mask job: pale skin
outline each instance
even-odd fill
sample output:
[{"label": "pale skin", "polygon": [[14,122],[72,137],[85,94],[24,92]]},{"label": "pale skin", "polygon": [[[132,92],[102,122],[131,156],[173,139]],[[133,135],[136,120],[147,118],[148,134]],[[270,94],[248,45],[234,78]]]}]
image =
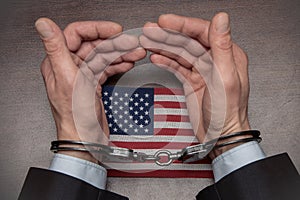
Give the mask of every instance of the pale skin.
[{"label": "pale skin", "polygon": [[[82,61],[87,57],[93,48],[104,40],[122,32],[122,27],[118,24],[111,22],[98,21],[78,22],[71,24],[63,31],[52,21],[45,18],[41,18],[36,23],[36,27],[43,41],[47,55],[41,66],[42,75],[43,75],[48,95],[57,129],[57,136],[58,140],[80,140],[74,122],[72,111],[72,95],[76,74]],[[173,15],[164,15],[160,16],[157,23],[149,23],[144,26],[153,26],[170,29],[184,34],[194,39],[209,50],[216,65],[221,73],[222,79],[225,87],[226,97],[226,112],[225,125],[221,134],[224,135],[239,131],[250,129],[247,112],[249,91],[248,74],[247,70],[248,64],[247,56],[242,49],[232,42],[230,32],[229,20],[228,15],[224,13],[220,13],[213,18],[211,22],[205,20]],[[197,96],[200,115],[203,120],[198,125],[199,129],[194,132],[201,143],[205,135],[203,131],[207,129],[210,115],[210,107],[209,94],[201,75],[187,62],[169,53],[154,50],[154,54],[150,57],[152,62],[159,65],[170,66],[167,70],[179,72],[192,87]],[[138,47],[137,38],[123,43],[119,41],[114,43],[103,50],[103,53],[112,53],[115,51],[123,51],[124,46],[128,53],[115,61],[108,67],[101,71],[102,75],[99,81],[98,92],[94,95],[99,97],[101,92],[101,86],[109,77],[119,73],[124,73],[130,70],[134,66],[134,62],[139,60],[145,57],[146,53],[144,49]],[[102,101],[96,101],[97,116],[103,130],[102,134],[108,135],[107,121],[104,113]],[[88,153],[68,152],[61,152],[63,153],[97,163],[98,161]],[[233,147],[230,146],[210,153],[211,159]],[[187,103],[188,110],[194,110],[193,103]],[[188,100],[190,91],[185,91]],[[163,43],[166,41],[158,41]]]},{"label": "pale skin", "polygon": [[[169,14],[160,16],[157,23],[147,23],[144,27],[158,27],[181,33],[194,39],[202,45],[207,48],[212,57],[214,63],[221,76],[226,95],[226,114],[224,126],[221,135],[224,135],[236,132],[250,129],[247,112],[249,92],[248,69],[248,60],[244,51],[236,44],[232,41],[231,36],[229,17],[226,13],[219,13],[210,21],[195,18],[191,18]],[[198,111],[201,119],[195,132],[200,142],[204,141],[205,132],[209,125],[211,113],[210,99],[208,90],[201,74],[196,70],[192,64],[181,57],[168,52],[155,49],[155,42],[167,44],[170,49],[178,40],[172,41],[170,34],[169,37],[155,37],[155,31],[153,31],[151,36],[145,39],[141,38],[142,44],[146,49],[148,44],[152,47],[151,51],[155,53],[151,57],[151,61],[161,67],[175,73],[175,74],[184,85],[187,84],[193,88],[185,88],[184,86],[187,102],[187,106],[190,113],[191,121],[196,120],[192,113],[195,113],[196,104],[201,105]],[[234,146],[229,146],[209,153],[212,159]],[[197,103],[189,99],[189,94],[194,93],[197,97]]]},{"label": "pale skin", "polygon": [[[36,27],[41,36],[45,49],[47,55],[41,66],[41,70],[45,83],[48,96],[51,106],[53,115],[57,129],[57,140],[81,140],[77,132],[73,117],[72,108],[72,95],[75,79],[81,63],[89,54],[94,47],[100,42],[122,32],[122,27],[118,24],[112,22],[98,21],[78,22],[71,24],[62,32],[58,26],[49,19],[43,18],[36,21]],[[116,74],[126,72],[134,66],[134,62],[145,57],[146,53],[144,49],[137,48],[138,40],[137,38],[132,43],[126,44],[126,49],[131,50],[131,52],[114,61],[114,63],[102,71],[102,75],[99,81],[99,86],[97,92],[98,97],[96,103],[97,117],[104,132],[97,134],[109,134],[105,114],[103,111],[103,105],[99,98],[101,93],[101,85],[105,82],[107,78]],[[60,152],[62,153],[80,158],[97,163],[98,161],[88,153],[70,152]],[[108,45],[106,53],[114,52],[125,47],[123,43],[116,42],[116,45]],[[93,143],[98,141],[89,141]]]}]

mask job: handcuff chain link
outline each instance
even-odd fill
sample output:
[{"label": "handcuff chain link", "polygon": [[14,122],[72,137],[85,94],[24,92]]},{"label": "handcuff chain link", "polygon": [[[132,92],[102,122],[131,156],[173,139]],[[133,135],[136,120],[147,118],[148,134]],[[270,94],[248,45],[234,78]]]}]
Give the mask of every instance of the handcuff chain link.
[{"label": "handcuff chain link", "polygon": [[[229,135],[224,136],[211,140],[208,142],[186,147],[181,150],[173,153],[165,149],[161,149],[155,152],[154,155],[150,155],[143,152],[137,152],[131,149],[124,148],[94,143],[75,141],[68,140],[52,141],[50,150],[56,153],[59,151],[83,151],[88,152],[99,153],[105,156],[108,160],[112,160],[115,158],[120,160],[126,160],[142,162],[152,161],[161,166],[169,166],[173,161],[178,160],[185,162],[192,162],[203,159],[213,148],[219,148],[228,145],[244,142],[254,141],[261,142],[260,132],[256,130],[250,130],[246,131],[239,132]],[[229,138],[244,135],[248,135],[253,135],[249,138],[245,138],[227,142],[220,144],[214,145],[219,140],[224,140]],[[85,148],[77,147],[77,145],[81,145],[85,146]],[[70,147],[63,145],[71,145]],[[74,148],[72,145],[76,145]]]},{"label": "handcuff chain link", "polygon": [[[142,162],[150,161],[154,161],[157,165],[162,166],[167,166],[171,164],[174,160],[178,160],[179,158],[183,156],[181,151],[174,153],[172,153],[168,150],[162,149],[157,151],[156,151],[154,155],[147,154],[139,152],[134,152],[133,157],[134,160]],[[164,157],[166,157],[166,160],[163,160]]]}]

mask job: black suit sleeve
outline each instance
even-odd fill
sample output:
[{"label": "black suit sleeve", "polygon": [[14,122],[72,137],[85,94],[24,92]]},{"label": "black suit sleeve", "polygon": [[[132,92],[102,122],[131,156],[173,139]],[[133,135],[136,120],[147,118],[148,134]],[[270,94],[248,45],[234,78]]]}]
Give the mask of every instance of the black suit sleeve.
[{"label": "black suit sleeve", "polygon": [[[300,196],[300,178],[296,169],[287,154],[281,154],[249,164],[231,173],[223,178],[215,184],[204,189],[197,196],[198,200],[270,200],[282,200],[298,199]],[[102,200],[126,200],[127,198],[114,193],[98,189],[83,181],[64,174],[48,170],[35,168],[31,168],[29,171],[22,190],[19,197],[19,200],[35,200],[39,199],[52,200],[56,199],[73,200],[81,199]]]},{"label": "black suit sleeve", "polygon": [[223,178],[215,184],[208,187],[198,193],[197,200],[262,200],[291,200],[300,198],[300,177],[295,167],[287,154],[282,154],[257,161],[241,168],[231,173]]},{"label": "black suit sleeve", "polygon": [[99,189],[85,182],[67,175],[49,170],[36,168],[30,168],[18,200],[41,200],[39,199],[48,200],[80,200],[84,199],[93,200],[127,200],[128,198],[119,195],[111,192]]}]

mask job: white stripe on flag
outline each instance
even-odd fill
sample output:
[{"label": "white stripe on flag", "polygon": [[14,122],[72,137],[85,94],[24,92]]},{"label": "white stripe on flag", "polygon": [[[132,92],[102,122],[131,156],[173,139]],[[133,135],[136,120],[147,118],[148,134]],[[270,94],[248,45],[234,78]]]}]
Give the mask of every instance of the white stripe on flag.
[{"label": "white stripe on flag", "polygon": [[161,135],[149,136],[142,136],[124,135],[110,135],[110,141],[115,142],[156,142],[171,142],[190,143],[197,143],[199,142],[195,136],[165,136]]},{"label": "white stripe on flag", "polygon": [[187,116],[188,115],[188,111],[187,109],[183,109],[171,108],[172,109],[164,108],[155,108],[154,111],[154,115],[183,115]]},{"label": "white stripe on flag", "polygon": [[129,171],[140,170],[182,170],[193,171],[208,170],[212,170],[211,165],[209,164],[187,164],[177,163],[167,166],[159,166],[155,163],[104,163],[107,165],[108,169],[127,170]]},{"label": "white stripe on flag", "polygon": [[185,102],[185,96],[183,95],[154,95],[154,101],[156,102],[163,101],[178,102]]},{"label": "white stripe on flag", "polygon": [[154,122],[154,128],[168,128],[183,129],[192,129],[191,124],[188,122],[172,122],[166,121],[168,122]]}]

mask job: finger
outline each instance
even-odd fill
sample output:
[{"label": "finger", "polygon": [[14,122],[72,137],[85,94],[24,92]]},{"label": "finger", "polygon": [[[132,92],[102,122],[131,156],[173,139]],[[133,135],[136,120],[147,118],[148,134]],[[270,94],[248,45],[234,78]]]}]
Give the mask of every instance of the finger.
[{"label": "finger", "polygon": [[201,56],[206,50],[199,42],[181,33],[173,31],[170,32],[170,30],[161,28],[155,23],[148,23],[144,25],[143,31],[144,35],[152,40],[159,42],[165,43],[170,45],[177,46],[184,48],[190,53],[195,56]]},{"label": "finger", "polygon": [[[111,39],[107,39],[99,43],[95,48],[91,49],[91,47],[95,45],[95,43],[87,47],[86,48],[84,53],[88,55],[85,57],[86,61],[89,61],[99,54],[103,54],[116,53],[125,54],[130,51],[138,47],[139,45],[139,41],[137,37],[129,35],[123,34]],[[116,58],[110,60],[112,63]],[[90,50],[89,54],[88,50]]]},{"label": "finger", "polygon": [[129,53],[127,53],[123,55],[122,55],[111,63],[111,65],[120,64],[118,63],[127,62],[135,62],[142,59],[147,56],[146,50],[140,47],[137,48],[133,50],[127,52]]},{"label": "finger", "polygon": [[100,73],[105,70],[105,68],[109,66],[114,64],[118,64],[124,62],[134,62],[139,60],[145,57],[146,55],[146,51],[142,48],[136,48],[136,49],[125,51],[117,51],[105,53],[96,54],[92,59],[87,62],[89,69],[96,75]]},{"label": "finger", "polygon": [[169,45],[164,43],[153,41],[146,37],[142,35],[140,38],[140,42],[141,44],[144,48],[156,53],[159,54],[166,56],[176,61],[187,68],[191,68],[196,61],[197,61],[197,57],[196,57],[192,55],[185,49],[181,47]]},{"label": "finger", "polygon": [[203,46],[209,47],[208,34],[210,23],[211,22],[202,19],[186,17],[176,15],[172,14],[164,14],[166,15],[161,15],[158,20],[158,25],[162,28],[164,28],[176,31],[184,34],[199,41]]},{"label": "finger", "polygon": [[167,57],[175,61],[184,67],[188,69],[192,69],[193,65],[193,64],[189,62],[185,59],[179,55],[172,53],[166,50],[156,49],[149,49],[151,52],[162,55],[163,56]]},{"label": "finger", "polygon": [[117,61],[112,63],[114,64],[117,64],[123,62],[135,62],[144,58],[147,54],[146,50],[140,47],[139,47],[135,49],[126,54],[121,56],[121,58],[116,60]]},{"label": "finger", "polygon": [[80,48],[79,49],[76,53],[76,55],[80,57],[82,60],[86,60],[86,61],[90,60],[98,53],[105,53],[115,51],[124,51],[131,50],[139,46],[139,42],[137,37],[135,36],[126,35],[124,34],[112,39],[108,39],[104,40],[103,39],[99,39],[92,41],[87,41],[82,43]]},{"label": "finger", "polygon": [[127,72],[134,67],[134,63],[126,62],[122,62],[124,63],[114,64],[116,65],[111,65],[104,70],[103,72],[96,76],[97,80],[100,80],[97,82],[101,85],[105,83],[108,78],[114,75],[122,73],[126,73]]},{"label": "finger", "polygon": [[96,48],[97,53],[103,53],[115,51],[124,51],[131,50],[138,47],[139,45],[139,39],[135,36],[124,34],[122,34],[118,36],[111,39],[107,39],[100,43]]},{"label": "finger", "polygon": [[104,84],[104,83],[107,79],[108,78],[117,74],[129,72],[127,71],[131,70],[134,66],[134,62],[146,56],[146,52],[145,50],[141,48],[138,48],[131,52],[130,52],[122,57],[122,62],[113,64],[105,68],[105,70],[97,77],[99,80],[99,85]]},{"label": "finger", "polygon": [[121,32],[122,31],[122,27],[118,24],[113,22],[105,21],[85,21],[83,22],[75,22],[68,25],[64,31],[65,36],[67,41],[68,47],[71,51],[77,51],[81,45],[82,41],[87,41],[99,39],[106,39],[111,37]]},{"label": "finger", "polygon": [[96,55],[94,52],[93,56],[89,56],[87,61],[90,68],[94,73],[95,75],[102,72],[105,68],[106,67],[114,63],[121,62],[123,58],[126,61],[137,61],[134,59],[139,59],[144,57],[146,54],[145,50],[133,51],[133,50],[137,49],[139,45],[139,41],[137,37],[135,36],[127,35],[123,34],[119,36],[110,40],[106,40],[102,42],[97,46],[95,51]]},{"label": "finger", "polygon": [[52,69],[54,73],[59,71],[62,72],[66,72],[71,69],[74,69],[75,65],[73,61],[70,53],[67,47],[65,38],[62,32],[58,26],[51,20],[46,18],[41,18],[36,21],[35,25],[38,32],[44,44],[45,50],[46,52],[52,67]]},{"label": "finger", "polygon": [[88,66],[89,68],[94,74],[95,75],[102,73],[105,69],[107,67],[112,64],[115,60],[119,59],[120,57],[126,53],[117,51],[113,52],[112,52],[97,54],[94,55],[92,59],[87,61]]},{"label": "finger", "polygon": [[167,70],[174,74],[178,79],[180,82],[184,84],[189,77],[190,77],[192,72],[188,69],[187,69],[175,61],[165,56],[163,56],[159,54],[152,54],[150,58],[152,63],[163,69]]},{"label": "finger", "polygon": [[82,59],[83,60],[87,59],[87,57],[93,53],[97,53],[93,51],[95,50],[94,49],[100,44],[101,41],[102,43],[103,39],[97,39],[93,41],[84,41],[76,52],[76,55]]},{"label": "finger", "polygon": [[233,51],[232,47],[233,43],[231,38],[230,27],[229,17],[228,14],[224,13],[218,13],[212,20],[212,22],[209,31],[209,41],[211,45],[211,49],[213,60],[222,75],[225,76],[231,77],[231,76],[235,69],[234,66]]}]

